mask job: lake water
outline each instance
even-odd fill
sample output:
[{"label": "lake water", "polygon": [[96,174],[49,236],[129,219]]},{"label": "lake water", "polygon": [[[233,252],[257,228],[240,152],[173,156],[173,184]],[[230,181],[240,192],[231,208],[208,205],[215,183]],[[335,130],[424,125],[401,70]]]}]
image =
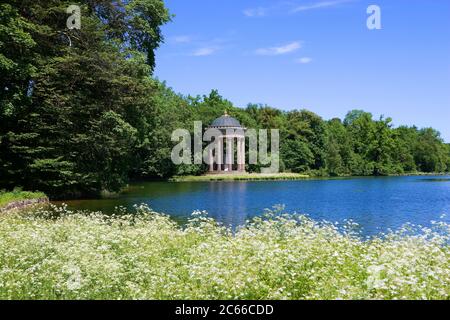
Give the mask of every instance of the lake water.
[{"label": "lake water", "polygon": [[431,220],[450,221],[450,176],[410,176],[408,177],[395,177],[286,181],[230,182],[150,182],[134,184],[125,192],[116,198],[112,199],[67,201],[69,208],[77,209],[100,210],[106,212],[113,212],[115,206],[123,206],[131,208],[134,204],[145,203],[156,211],[170,214],[176,221],[185,222],[194,210],[206,210],[210,216],[227,225],[237,226],[243,224],[247,220],[263,213],[265,208],[271,208],[275,205],[284,204],[286,212],[306,214],[317,220],[326,220],[340,223],[349,218],[361,225],[363,235],[372,235],[390,229],[396,229],[408,222],[429,227]]}]

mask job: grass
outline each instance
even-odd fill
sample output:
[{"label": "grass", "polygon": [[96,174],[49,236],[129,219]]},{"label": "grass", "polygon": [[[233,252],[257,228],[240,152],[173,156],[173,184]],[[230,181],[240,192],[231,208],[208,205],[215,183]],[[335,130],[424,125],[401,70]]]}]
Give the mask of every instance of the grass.
[{"label": "grass", "polygon": [[210,181],[251,181],[274,180],[300,180],[309,178],[309,176],[305,174],[289,173],[266,174],[254,173],[245,173],[241,174],[237,173],[235,174],[210,174],[199,176],[178,176],[171,178],[171,181],[182,182]]},{"label": "grass", "polygon": [[0,208],[5,206],[13,202],[18,201],[32,199],[37,199],[44,198],[47,196],[43,193],[39,192],[33,192],[23,191],[19,189],[15,189],[14,191],[10,192],[0,192]]},{"label": "grass", "polygon": [[433,228],[416,230],[411,226],[387,235],[364,241],[354,232],[351,224],[339,228],[334,224],[316,222],[304,216],[288,215],[281,212],[268,212],[264,219],[258,218],[234,232],[217,224],[203,213],[197,211],[187,226],[181,227],[167,217],[140,205],[132,215],[121,208],[116,216],[105,216],[100,213],[72,212],[64,208],[43,209],[0,216],[0,299],[450,299],[450,225],[435,221]]},{"label": "grass", "polygon": [[[198,176],[175,176],[169,179],[169,181],[178,182],[193,182],[226,181],[256,181],[279,180],[301,180],[315,178],[315,179],[322,178],[355,178],[356,176],[349,175],[333,176],[329,176],[321,174],[307,173],[309,174],[289,173],[266,174],[254,173],[245,173],[241,174],[237,173],[231,174],[209,174]],[[450,173],[435,173],[413,172],[400,174],[390,174],[386,176],[426,176],[445,175],[449,175]],[[371,175],[369,176],[358,176],[361,177],[374,177]]]}]

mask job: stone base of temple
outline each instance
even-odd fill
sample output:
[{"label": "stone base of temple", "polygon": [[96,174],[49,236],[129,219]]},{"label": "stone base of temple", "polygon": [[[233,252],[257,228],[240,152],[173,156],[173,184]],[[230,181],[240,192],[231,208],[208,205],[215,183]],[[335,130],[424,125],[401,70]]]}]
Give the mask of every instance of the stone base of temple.
[{"label": "stone base of temple", "polygon": [[238,175],[247,174],[247,172],[245,171],[239,171],[235,170],[233,171],[220,171],[222,172],[217,171],[207,172],[206,175]]},{"label": "stone base of temple", "polygon": [[246,169],[239,169],[235,170],[231,170],[223,171],[225,170],[219,171],[216,170],[207,172],[208,175],[223,175],[240,174],[244,174],[248,173],[244,170]]},{"label": "stone base of temple", "polygon": [[209,174],[228,174],[245,173],[245,164],[230,165],[226,164],[227,165],[220,165],[220,168],[218,168],[218,165],[211,165],[209,169]]}]

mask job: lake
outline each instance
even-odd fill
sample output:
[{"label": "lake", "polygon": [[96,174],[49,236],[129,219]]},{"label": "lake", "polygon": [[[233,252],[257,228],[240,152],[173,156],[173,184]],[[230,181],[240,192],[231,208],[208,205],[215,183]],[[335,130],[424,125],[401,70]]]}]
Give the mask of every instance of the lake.
[{"label": "lake", "polygon": [[361,226],[363,235],[372,235],[392,229],[397,229],[405,223],[412,223],[429,227],[431,220],[450,222],[450,176],[410,176],[406,177],[379,177],[343,179],[326,179],[290,181],[226,182],[149,182],[132,184],[122,195],[112,199],[65,201],[71,209],[100,210],[110,214],[117,205],[132,208],[134,204],[145,203],[158,212],[162,212],[170,215],[179,222],[185,222],[194,210],[206,210],[210,216],[223,223],[235,227],[254,217],[263,213],[265,209],[280,204],[284,205],[287,212],[306,214],[316,220],[325,220],[333,222],[342,222],[349,218]]}]

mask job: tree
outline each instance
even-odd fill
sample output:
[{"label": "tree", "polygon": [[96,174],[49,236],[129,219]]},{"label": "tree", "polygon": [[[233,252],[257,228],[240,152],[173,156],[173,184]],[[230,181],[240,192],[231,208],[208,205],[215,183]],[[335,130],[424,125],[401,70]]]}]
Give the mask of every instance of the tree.
[{"label": "tree", "polygon": [[440,133],[435,130],[431,128],[426,128],[419,131],[418,139],[416,142],[414,149],[414,158],[416,163],[419,170],[425,172],[441,172],[446,170],[447,164],[448,159],[446,155],[446,149],[441,138],[440,137]]},{"label": "tree", "polygon": [[[300,140],[306,143],[313,157],[313,161],[308,165],[309,169],[313,169],[317,170],[323,167],[325,162],[324,157],[324,152],[326,140],[325,133],[325,124],[322,118],[312,112],[305,110],[297,111],[299,110],[294,110],[287,113],[286,120],[284,137],[289,140]],[[287,169],[289,167],[286,162]]]},{"label": "tree", "polygon": [[299,140],[286,140],[281,149],[282,158],[285,166],[288,170],[299,173],[307,171],[311,168],[315,161],[314,156],[312,152],[306,142]]},{"label": "tree", "polygon": [[445,146],[447,150],[446,155],[446,172],[450,172],[450,144],[446,144]]},{"label": "tree", "polygon": [[398,173],[398,168],[395,168],[395,163],[393,162],[392,155],[394,151],[394,131],[391,130],[391,125],[392,119],[381,116],[379,120],[374,122],[374,129],[373,133],[374,135],[373,142],[370,146],[369,157],[373,161],[374,165],[374,175],[384,175],[394,173]]},{"label": "tree", "polygon": [[402,126],[394,130],[396,138],[395,143],[393,155],[394,161],[399,164],[402,168],[402,172],[415,172],[417,169],[413,154],[413,150],[415,145],[418,138],[418,131],[416,127],[410,127]]},{"label": "tree", "polygon": [[352,150],[352,144],[347,131],[340,119],[332,119],[327,123],[326,136],[327,140],[325,150],[325,162],[328,174],[336,176],[351,173],[350,166],[353,151]]},{"label": "tree", "polygon": [[[71,3],[67,1],[45,1],[7,1],[0,16],[0,67],[8,75],[1,80],[1,121],[5,123],[0,132],[0,164],[1,185],[9,187],[19,184],[29,189],[39,189],[54,197],[61,197],[98,194],[101,190],[118,191],[126,182],[130,171],[138,165],[137,150],[151,130],[151,117],[153,113],[147,102],[153,91],[151,73],[154,66],[154,50],[162,40],[160,26],[169,20],[169,14],[160,0],[109,1],[103,0],[89,0],[82,3],[82,30],[66,30],[66,9]],[[12,68],[18,66],[19,73]],[[14,35],[10,41],[9,34]]]}]

